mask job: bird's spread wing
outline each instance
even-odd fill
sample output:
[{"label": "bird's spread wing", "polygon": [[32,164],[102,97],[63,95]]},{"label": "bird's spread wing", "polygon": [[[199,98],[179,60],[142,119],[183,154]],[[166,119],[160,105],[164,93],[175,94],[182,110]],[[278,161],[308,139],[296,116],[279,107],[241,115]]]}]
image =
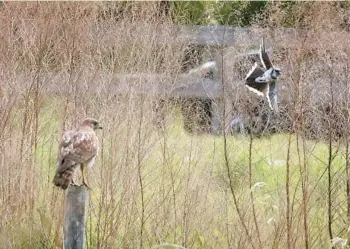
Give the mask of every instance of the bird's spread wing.
[{"label": "bird's spread wing", "polygon": [[98,148],[98,142],[96,134],[93,130],[79,130],[67,132],[62,136],[62,141],[59,148],[58,167],[59,167],[58,172],[64,172],[68,168],[72,166],[72,163],[78,164],[82,164],[86,163],[90,160],[96,156]]},{"label": "bird's spread wing", "polygon": [[273,66],[265,49],[265,45],[264,38],[262,38],[262,42],[260,46],[260,51],[259,56],[262,64],[267,70],[273,67]]},{"label": "bird's spread wing", "polygon": [[211,60],[211,61],[206,62],[206,63],[199,67],[198,72],[200,76],[205,77],[214,76],[214,73],[217,71],[216,62]]},{"label": "bird's spread wing", "polygon": [[268,87],[268,83],[264,82],[256,82],[256,79],[263,76],[264,72],[262,69],[258,68],[258,67],[257,63],[255,63],[251,70],[248,73],[245,79],[246,83],[245,84],[248,89],[249,90],[259,95],[260,96],[264,96],[264,91],[266,91],[266,87]]}]

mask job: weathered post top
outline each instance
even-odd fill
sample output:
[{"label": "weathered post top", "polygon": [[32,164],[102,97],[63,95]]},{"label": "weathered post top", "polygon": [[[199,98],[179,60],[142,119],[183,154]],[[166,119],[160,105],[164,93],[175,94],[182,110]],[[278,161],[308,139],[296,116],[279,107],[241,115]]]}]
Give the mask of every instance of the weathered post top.
[{"label": "weathered post top", "polygon": [[70,185],[66,193],[65,200],[65,214],[64,237],[64,249],[84,249],[85,239],[85,225],[87,213],[88,191],[86,187],[82,186],[76,186]]}]

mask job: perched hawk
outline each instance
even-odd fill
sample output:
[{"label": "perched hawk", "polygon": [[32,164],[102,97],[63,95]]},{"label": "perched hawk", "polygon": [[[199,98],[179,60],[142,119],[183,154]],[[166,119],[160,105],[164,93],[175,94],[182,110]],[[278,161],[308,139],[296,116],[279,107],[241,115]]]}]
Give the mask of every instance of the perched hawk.
[{"label": "perched hawk", "polygon": [[80,165],[83,179],[83,183],[86,187],[90,188],[86,181],[84,171],[85,166],[93,166],[99,147],[98,138],[95,133],[95,130],[103,128],[96,119],[88,118],[83,121],[77,128],[73,130],[67,131],[63,134],[59,148],[58,157],[58,161],[56,173],[53,181],[56,186],[66,189],[70,183],[74,184],[73,179],[73,174],[75,169]]},{"label": "perched hawk", "polygon": [[260,68],[256,62],[245,78],[246,83],[245,84],[248,89],[253,92],[259,95],[267,98],[269,106],[272,110],[278,112],[276,82],[277,78],[280,74],[281,70],[273,66],[265,49],[264,38],[261,43],[259,56],[262,64],[265,70]]}]

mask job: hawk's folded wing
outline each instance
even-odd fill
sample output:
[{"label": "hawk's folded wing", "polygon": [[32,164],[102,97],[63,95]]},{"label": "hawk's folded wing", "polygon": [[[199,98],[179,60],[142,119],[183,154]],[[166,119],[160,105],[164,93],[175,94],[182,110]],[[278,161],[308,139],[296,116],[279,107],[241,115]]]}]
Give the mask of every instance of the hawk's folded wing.
[{"label": "hawk's folded wing", "polygon": [[59,148],[59,164],[58,173],[63,172],[73,165],[70,163],[73,162],[80,164],[84,164],[96,156],[98,148],[97,137],[94,131],[87,131],[78,129],[78,130],[66,132],[62,137],[62,141]]}]

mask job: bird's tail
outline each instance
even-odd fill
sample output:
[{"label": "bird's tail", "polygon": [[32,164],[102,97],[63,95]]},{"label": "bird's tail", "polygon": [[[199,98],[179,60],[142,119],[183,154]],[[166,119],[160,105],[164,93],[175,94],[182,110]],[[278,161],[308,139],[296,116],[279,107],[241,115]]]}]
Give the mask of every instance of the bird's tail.
[{"label": "bird's tail", "polygon": [[[64,163],[70,165],[61,165],[61,167],[58,167],[56,173],[54,177],[53,184],[54,182],[55,186],[62,188],[63,190],[67,189],[69,185],[72,181],[75,168],[79,165],[72,161],[68,161]],[[61,169],[63,168],[62,167],[66,168],[63,172]]]}]

